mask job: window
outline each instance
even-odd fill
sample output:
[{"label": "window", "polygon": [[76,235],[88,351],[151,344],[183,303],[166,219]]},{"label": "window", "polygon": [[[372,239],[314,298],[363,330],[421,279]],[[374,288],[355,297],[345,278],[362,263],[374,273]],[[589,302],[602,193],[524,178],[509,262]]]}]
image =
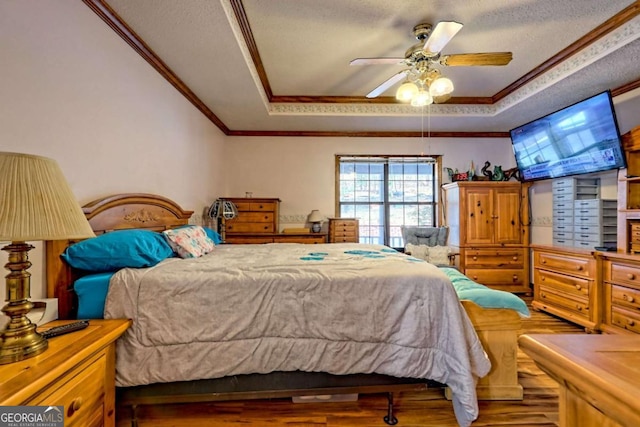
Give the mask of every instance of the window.
[{"label": "window", "polygon": [[359,218],[359,227],[360,243],[384,244],[396,248],[405,247],[401,234],[401,226],[436,226],[439,172],[441,160],[440,156],[355,156],[337,155],[336,160],[337,167],[336,188],[339,217]]}]

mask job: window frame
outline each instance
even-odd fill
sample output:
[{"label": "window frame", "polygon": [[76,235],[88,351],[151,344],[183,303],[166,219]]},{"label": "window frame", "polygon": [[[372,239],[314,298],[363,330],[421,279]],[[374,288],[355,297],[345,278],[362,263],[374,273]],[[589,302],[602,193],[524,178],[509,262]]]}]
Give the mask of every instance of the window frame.
[{"label": "window frame", "polygon": [[[435,181],[433,191],[434,191],[433,198],[433,202],[434,216],[434,226],[438,226],[443,223],[442,196],[440,188],[443,183],[442,178],[442,155],[415,154],[395,155],[386,154],[382,155],[362,154],[335,154],[335,200],[334,204],[335,208],[335,216],[339,218],[341,214],[340,187],[340,168],[342,160],[347,158],[362,159],[362,164],[367,159],[371,159],[371,163],[378,159],[388,165],[395,159],[402,160],[419,159],[433,159],[434,177]],[[384,193],[382,203],[385,221],[384,228],[385,244],[389,246],[390,240],[390,226],[389,222],[390,214],[390,206],[395,203],[389,201],[388,186],[389,177],[388,166],[385,169],[384,183],[387,184]]]}]

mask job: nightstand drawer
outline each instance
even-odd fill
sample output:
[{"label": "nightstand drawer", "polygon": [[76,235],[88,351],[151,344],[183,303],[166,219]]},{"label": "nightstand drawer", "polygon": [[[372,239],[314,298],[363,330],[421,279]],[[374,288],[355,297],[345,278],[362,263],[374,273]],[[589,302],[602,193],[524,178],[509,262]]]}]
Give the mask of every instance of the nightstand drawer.
[{"label": "nightstand drawer", "polygon": [[465,269],[465,275],[477,282],[484,285],[489,286],[502,285],[506,287],[510,285],[525,285],[524,270],[508,269],[501,270],[499,269],[494,270],[490,269]]},{"label": "nightstand drawer", "polygon": [[70,427],[74,426],[83,427],[102,425],[104,418],[104,410],[103,403],[105,386],[106,354],[102,352],[72,370],[57,381],[35,399],[28,404],[33,405],[48,405],[55,406],[64,405],[65,426]]}]

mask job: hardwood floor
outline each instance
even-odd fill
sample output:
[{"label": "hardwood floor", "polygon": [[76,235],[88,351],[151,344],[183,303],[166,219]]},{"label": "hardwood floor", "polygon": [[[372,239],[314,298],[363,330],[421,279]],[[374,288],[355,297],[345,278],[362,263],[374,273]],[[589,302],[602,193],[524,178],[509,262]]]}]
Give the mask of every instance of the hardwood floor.
[{"label": "hardwood floor", "polygon": [[[387,403],[386,395],[360,395],[357,402],[315,403],[292,403],[290,399],[259,400],[226,402],[206,404],[185,404],[138,408],[139,427],[202,427],[208,426],[233,427],[261,426],[268,427],[282,426],[291,427],[363,427],[387,426],[382,419],[386,412]],[[541,371],[528,356],[519,350],[518,355],[519,379],[524,389],[524,401],[479,401],[480,415],[472,426],[557,426],[558,406],[557,384]],[[407,427],[427,426],[450,427],[457,426],[450,401],[444,399],[442,389],[434,389],[424,392],[400,393],[395,397],[394,412],[398,419],[398,426]],[[583,328],[543,313],[532,310],[532,317],[523,321],[522,333],[585,333]],[[131,426],[130,416],[125,409],[119,409],[117,427]]]}]

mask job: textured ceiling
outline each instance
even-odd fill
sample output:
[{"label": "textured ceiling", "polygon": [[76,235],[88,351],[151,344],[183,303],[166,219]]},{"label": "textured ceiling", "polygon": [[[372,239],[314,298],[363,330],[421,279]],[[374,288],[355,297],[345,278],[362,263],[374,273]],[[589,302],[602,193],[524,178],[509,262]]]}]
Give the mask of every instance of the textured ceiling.
[{"label": "textured ceiling", "polygon": [[[640,81],[640,22],[638,1],[622,0],[407,0],[400,1],[372,0],[105,0],[119,17],[231,132],[390,132],[421,131],[424,113],[430,117],[430,130],[446,132],[502,132],[606,89],[615,90]],[[402,69],[402,65],[349,66],[349,60],[360,57],[403,57],[405,51],[416,42],[411,29],[421,22],[436,23],[443,20],[455,20],[465,25],[443,50],[443,54],[507,51],[513,52],[513,60],[504,67],[440,67],[441,72],[455,83],[454,100],[423,109],[396,103],[393,98],[397,84],[382,95],[385,102],[372,102],[363,97],[379,84]],[[621,12],[631,5],[635,6],[632,18],[616,25],[567,59],[542,73],[540,67],[578,41],[588,39],[591,33],[606,21],[620,23]],[[515,90],[513,85],[532,72],[539,72],[534,78]],[[238,22],[237,7],[244,11],[246,23]],[[348,97],[357,99],[344,102],[326,97]],[[254,46],[247,45],[247,29]]]}]

